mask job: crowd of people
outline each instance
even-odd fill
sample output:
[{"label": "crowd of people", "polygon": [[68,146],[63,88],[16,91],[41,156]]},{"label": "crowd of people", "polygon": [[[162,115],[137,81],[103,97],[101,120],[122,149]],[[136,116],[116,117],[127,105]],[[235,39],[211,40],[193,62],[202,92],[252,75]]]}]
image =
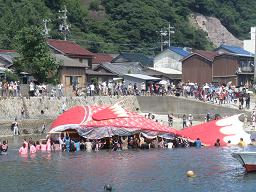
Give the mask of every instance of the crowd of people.
[{"label": "crowd of people", "polygon": [[76,138],[71,138],[68,133],[61,137],[60,135],[58,139],[49,138],[34,142],[31,137],[28,142],[25,138],[18,152],[22,155],[32,154],[38,151],[64,151],[68,152],[83,151],[89,152],[93,151],[97,151],[105,149],[107,150],[118,151],[132,149],[141,149],[162,148],[172,148],[189,147],[193,146],[200,147],[196,142],[190,142],[186,139],[178,137],[170,138],[172,139],[167,139],[159,137],[152,138],[150,139],[142,135],[142,133],[130,136],[115,136],[108,138],[96,139],[90,140],[92,139]]},{"label": "crowd of people", "polygon": [[[243,87],[238,87],[234,86],[231,82],[222,85],[215,83],[206,83],[203,85],[198,85],[197,83],[187,82],[186,83],[182,82],[176,84],[172,83],[174,82],[164,81],[166,83],[156,82],[144,82],[138,85],[137,83],[130,83],[127,85],[122,81],[115,81],[111,80],[111,81],[98,82],[90,81],[86,87],[82,88],[75,84],[72,86],[73,96],[94,96],[98,95],[103,96],[113,96],[117,95],[124,96],[130,95],[151,96],[151,95],[162,96],[169,95],[180,96],[220,105],[225,104],[237,104],[239,107],[239,109],[247,108],[248,109],[250,108],[251,98],[252,91],[248,91],[252,86],[247,85]],[[58,85],[52,87],[49,92],[48,88],[46,84],[42,84],[38,85],[32,80],[29,84],[29,96],[45,96],[60,97],[64,96],[64,88],[63,84],[59,83]],[[19,81],[14,81],[8,82],[3,80],[0,84],[0,96],[21,96],[21,87]]]},{"label": "crowd of people", "polygon": [[0,81],[0,96],[7,97],[13,97],[20,96],[20,89],[21,91],[20,82],[18,81],[11,81],[9,82],[5,80],[4,81]]},{"label": "crowd of people", "polygon": [[[194,141],[179,137],[175,137],[166,139],[160,137],[150,138],[144,137],[142,133],[130,136],[114,136],[109,138],[95,139],[72,138],[67,134],[63,137],[59,136],[58,139],[51,138],[43,139],[39,141],[34,142],[30,137],[28,141],[25,138],[19,150],[19,154],[23,155],[34,154],[40,151],[54,151],[73,152],[84,151],[88,152],[104,150],[119,151],[133,149],[143,149],[141,150],[149,149],[180,148],[184,148],[193,147],[200,148],[204,146],[199,137]],[[256,146],[256,140],[252,139],[251,143],[247,144],[241,137],[239,143],[234,144],[228,141],[227,146],[233,146],[246,147],[247,145],[251,145]],[[3,141],[3,144],[0,143],[0,149],[2,153],[7,153],[8,147],[7,141]],[[213,146],[217,147],[221,147],[220,139],[217,138]]]},{"label": "crowd of people", "polygon": [[119,95],[123,96],[130,95],[135,95],[148,96],[152,95],[161,96],[170,95],[181,96],[194,99],[221,105],[224,104],[230,104],[228,103],[238,104],[239,109],[247,108],[248,110],[250,107],[250,95],[253,91],[248,91],[249,86],[239,87],[233,86],[231,82],[222,85],[215,83],[206,83],[200,86],[196,83],[186,82],[188,83],[180,82],[177,84],[166,82],[165,84],[161,84],[158,82],[154,82],[142,83],[139,85],[130,83],[127,85],[121,81],[111,81],[107,82],[97,83],[93,82],[89,83],[86,89],[86,94],[83,94],[88,96],[101,95],[105,96],[112,95]]}]

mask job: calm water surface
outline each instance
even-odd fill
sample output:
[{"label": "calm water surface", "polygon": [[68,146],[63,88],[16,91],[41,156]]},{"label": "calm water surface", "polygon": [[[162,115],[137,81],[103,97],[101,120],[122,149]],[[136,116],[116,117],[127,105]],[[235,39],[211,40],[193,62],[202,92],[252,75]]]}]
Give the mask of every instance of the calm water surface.
[{"label": "calm water surface", "polygon": [[[0,191],[23,191],[28,192],[32,191],[45,192],[51,191],[68,192],[102,192],[105,184],[111,184],[115,192],[168,192],[173,191],[177,192],[182,191],[201,191],[205,192],[212,191],[255,191],[256,174],[246,174],[244,170],[236,160],[231,157],[232,151],[239,149],[217,148],[207,148],[197,149],[193,148],[185,149],[144,150],[133,151],[111,152],[103,151],[88,153],[84,152],[74,153],[51,152],[53,153],[42,152],[38,153],[34,156],[26,157],[20,157],[18,154],[18,147],[22,141],[17,137],[16,139],[9,139],[10,149],[7,155],[1,155],[0,160],[1,164],[0,169]],[[189,170],[194,170],[198,176],[194,178],[187,178],[185,173]]]}]

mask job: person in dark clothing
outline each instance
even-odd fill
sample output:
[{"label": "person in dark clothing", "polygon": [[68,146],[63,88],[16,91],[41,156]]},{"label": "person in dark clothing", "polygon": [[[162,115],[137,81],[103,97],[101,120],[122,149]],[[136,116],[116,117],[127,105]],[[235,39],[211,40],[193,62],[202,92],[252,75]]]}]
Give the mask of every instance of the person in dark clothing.
[{"label": "person in dark clothing", "polygon": [[219,147],[221,146],[220,141],[220,139],[217,139],[214,145],[214,146]]},{"label": "person in dark clothing", "polygon": [[207,113],[206,120],[208,123],[210,120],[210,113]]},{"label": "person in dark clothing", "polygon": [[183,118],[183,128],[187,127],[187,119],[185,114],[184,113],[182,120]]},{"label": "person in dark clothing", "polygon": [[246,97],[246,108],[249,109],[250,107],[250,94],[248,93]]}]

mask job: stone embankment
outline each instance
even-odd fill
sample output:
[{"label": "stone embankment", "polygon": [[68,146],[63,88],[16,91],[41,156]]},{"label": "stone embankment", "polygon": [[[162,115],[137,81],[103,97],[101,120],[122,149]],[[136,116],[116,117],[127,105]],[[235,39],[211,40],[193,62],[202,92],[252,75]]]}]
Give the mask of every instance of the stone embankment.
[{"label": "stone embankment", "polygon": [[[50,126],[51,122],[60,114],[62,113],[63,105],[67,109],[73,106],[82,105],[115,105],[113,104],[118,103],[123,107],[129,110],[134,111],[139,107],[136,97],[132,96],[118,97],[120,96],[108,96],[110,97],[102,96],[96,96],[94,97],[64,97],[60,98],[52,97],[34,97],[28,98],[24,97],[2,98],[0,100],[0,135],[4,136],[7,135],[12,135],[11,129],[11,125],[15,118],[17,118],[19,125],[21,134],[33,134],[42,132],[42,126],[45,125],[46,127],[46,133]],[[23,116],[21,113],[22,108],[24,108],[25,112]]]},{"label": "stone embankment", "polygon": [[[195,120],[202,121],[207,113],[215,114],[219,114],[222,116],[228,116],[241,113],[248,113],[248,117],[250,112],[247,112],[232,108],[209,104],[203,102],[170,96],[126,96],[122,97],[118,96],[97,96],[93,97],[65,97],[61,98],[49,97],[34,97],[28,98],[24,97],[6,98],[0,98],[0,136],[12,135],[11,129],[11,125],[16,116],[17,116],[21,134],[37,134],[42,132],[42,125],[46,126],[45,132],[47,132],[51,123],[58,115],[62,113],[63,104],[65,104],[67,109],[73,106],[80,105],[111,105],[118,103],[127,110],[135,111],[138,107],[141,112],[146,113],[150,112],[156,114],[166,115],[169,113],[173,113],[176,117],[180,117],[184,114],[193,114]],[[23,116],[21,114],[21,109],[24,108],[25,112]]]}]

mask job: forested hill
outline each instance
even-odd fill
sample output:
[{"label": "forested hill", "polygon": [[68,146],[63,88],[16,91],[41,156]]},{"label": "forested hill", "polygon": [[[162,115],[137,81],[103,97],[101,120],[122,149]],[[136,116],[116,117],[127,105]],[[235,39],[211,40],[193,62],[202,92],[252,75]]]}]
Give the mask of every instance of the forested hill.
[{"label": "forested hill", "polygon": [[66,5],[68,12],[68,22],[71,23],[71,32],[67,39],[73,40],[95,52],[107,52],[130,51],[143,52],[152,54],[159,50],[160,44],[160,36],[158,32],[162,28],[167,27],[169,22],[175,27],[175,34],[172,35],[171,40],[172,45],[186,46],[201,49],[209,49],[213,48],[211,43],[209,43],[204,32],[198,30],[191,26],[188,21],[188,17],[192,12],[197,12],[207,16],[214,16],[220,19],[223,25],[238,38],[243,39],[249,36],[250,27],[256,25],[256,0],[124,0],[41,0],[37,1],[33,0],[0,0],[0,49],[13,49],[15,46],[14,36],[24,27],[29,27],[33,25],[43,26],[42,19],[50,19],[51,21],[49,25],[51,38],[64,38],[58,31],[58,26],[61,22],[58,18],[60,15],[59,11]]}]

